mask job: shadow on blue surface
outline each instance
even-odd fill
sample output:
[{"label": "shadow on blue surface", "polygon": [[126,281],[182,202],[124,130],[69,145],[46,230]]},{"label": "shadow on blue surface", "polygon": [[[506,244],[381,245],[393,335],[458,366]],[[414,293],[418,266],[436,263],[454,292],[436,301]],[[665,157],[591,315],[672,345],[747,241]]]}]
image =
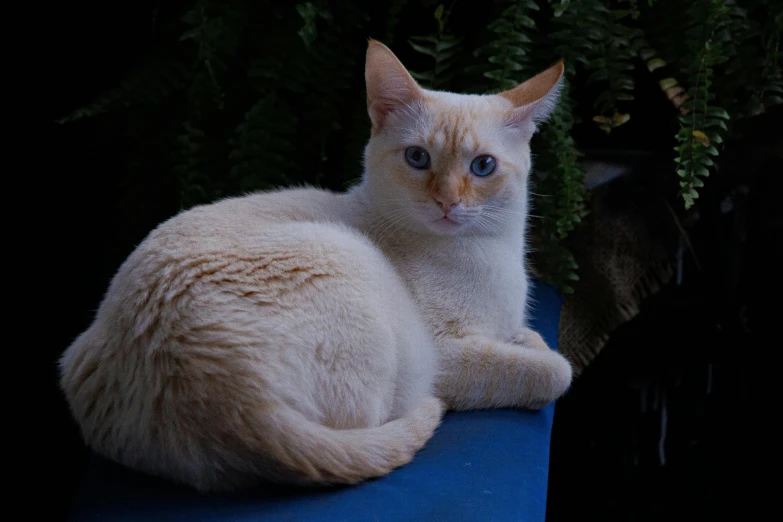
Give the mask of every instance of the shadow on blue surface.
[{"label": "shadow on blue surface", "polygon": [[[314,490],[269,485],[238,493],[201,495],[190,489],[130,471],[96,456],[89,467],[69,520],[154,521],[342,521],[530,521],[543,522],[545,518],[550,439],[554,408],[552,404],[538,412],[503,410],[448,413],[433,438],[411,463],[382,478],[351,487]],[[533,292],[533,325],[552,347],[556,348],[561,299],[551,287],[538,284]]]}]

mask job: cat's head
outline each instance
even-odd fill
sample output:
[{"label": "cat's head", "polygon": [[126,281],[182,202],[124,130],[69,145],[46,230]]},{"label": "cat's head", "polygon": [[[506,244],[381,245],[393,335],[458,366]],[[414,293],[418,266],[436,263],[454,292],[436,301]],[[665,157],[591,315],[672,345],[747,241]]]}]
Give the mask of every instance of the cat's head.
[{"label": "cat's head", "polygon": [[419,86],[392,52],[380,42],[371,41],[367,51],[366,78],[368,110],[372,123],[372,134],[365,151],[365,183],[370,192],[371,203],[380,220],[396,224],[410,230],[446,235],[494,233],[514,222],[522,223],[527,207],[527,179],[531,166],[529,142],[536,129],[536,124],[546,119],[553,110],[562,81],[564,64],[560,62],[511,90],[495,95],[465,95],[425,89]]}]

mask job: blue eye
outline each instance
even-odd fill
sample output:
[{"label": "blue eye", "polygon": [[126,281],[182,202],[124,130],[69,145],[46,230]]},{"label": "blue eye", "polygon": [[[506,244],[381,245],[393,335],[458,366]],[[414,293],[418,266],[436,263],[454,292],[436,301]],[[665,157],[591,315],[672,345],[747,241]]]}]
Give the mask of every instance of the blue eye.
[{"label": "blue eye", "polygon": [[473,174],[480,177],[484,177],[489,175],[496,169],[496,160],[492,156],[486,155],[481,155],[474,159],[471,164],[470,169]]},{"label": "blue eye", "polygon": [[430,157],[427,151],[420,147],[416,146],[406,148],[405,155],[406,160],[411,167],[418,169],[425,169],[430,167]]}]

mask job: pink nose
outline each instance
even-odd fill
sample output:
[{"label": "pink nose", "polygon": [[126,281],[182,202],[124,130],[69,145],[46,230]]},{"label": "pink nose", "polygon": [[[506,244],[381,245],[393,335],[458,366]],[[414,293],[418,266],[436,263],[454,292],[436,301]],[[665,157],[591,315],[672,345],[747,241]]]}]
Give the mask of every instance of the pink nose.
[{"label": "pink nose", "polygon": [[445,195],[438,195],[432,197],[439,205],[445,213],[449,212],[460,203],[460,199],[458,197]]}]

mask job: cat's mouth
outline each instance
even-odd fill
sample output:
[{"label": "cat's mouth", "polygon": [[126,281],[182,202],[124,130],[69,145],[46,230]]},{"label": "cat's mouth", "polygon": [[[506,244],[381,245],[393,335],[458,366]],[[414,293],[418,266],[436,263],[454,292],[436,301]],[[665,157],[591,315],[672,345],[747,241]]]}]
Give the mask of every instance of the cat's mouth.
[{"label": "cat's mouth", "polygon": [[447,215],[443,214],[439,219],[434,220],[434,224],[439,227],[453,228],[463,225],[452,216]]}]

